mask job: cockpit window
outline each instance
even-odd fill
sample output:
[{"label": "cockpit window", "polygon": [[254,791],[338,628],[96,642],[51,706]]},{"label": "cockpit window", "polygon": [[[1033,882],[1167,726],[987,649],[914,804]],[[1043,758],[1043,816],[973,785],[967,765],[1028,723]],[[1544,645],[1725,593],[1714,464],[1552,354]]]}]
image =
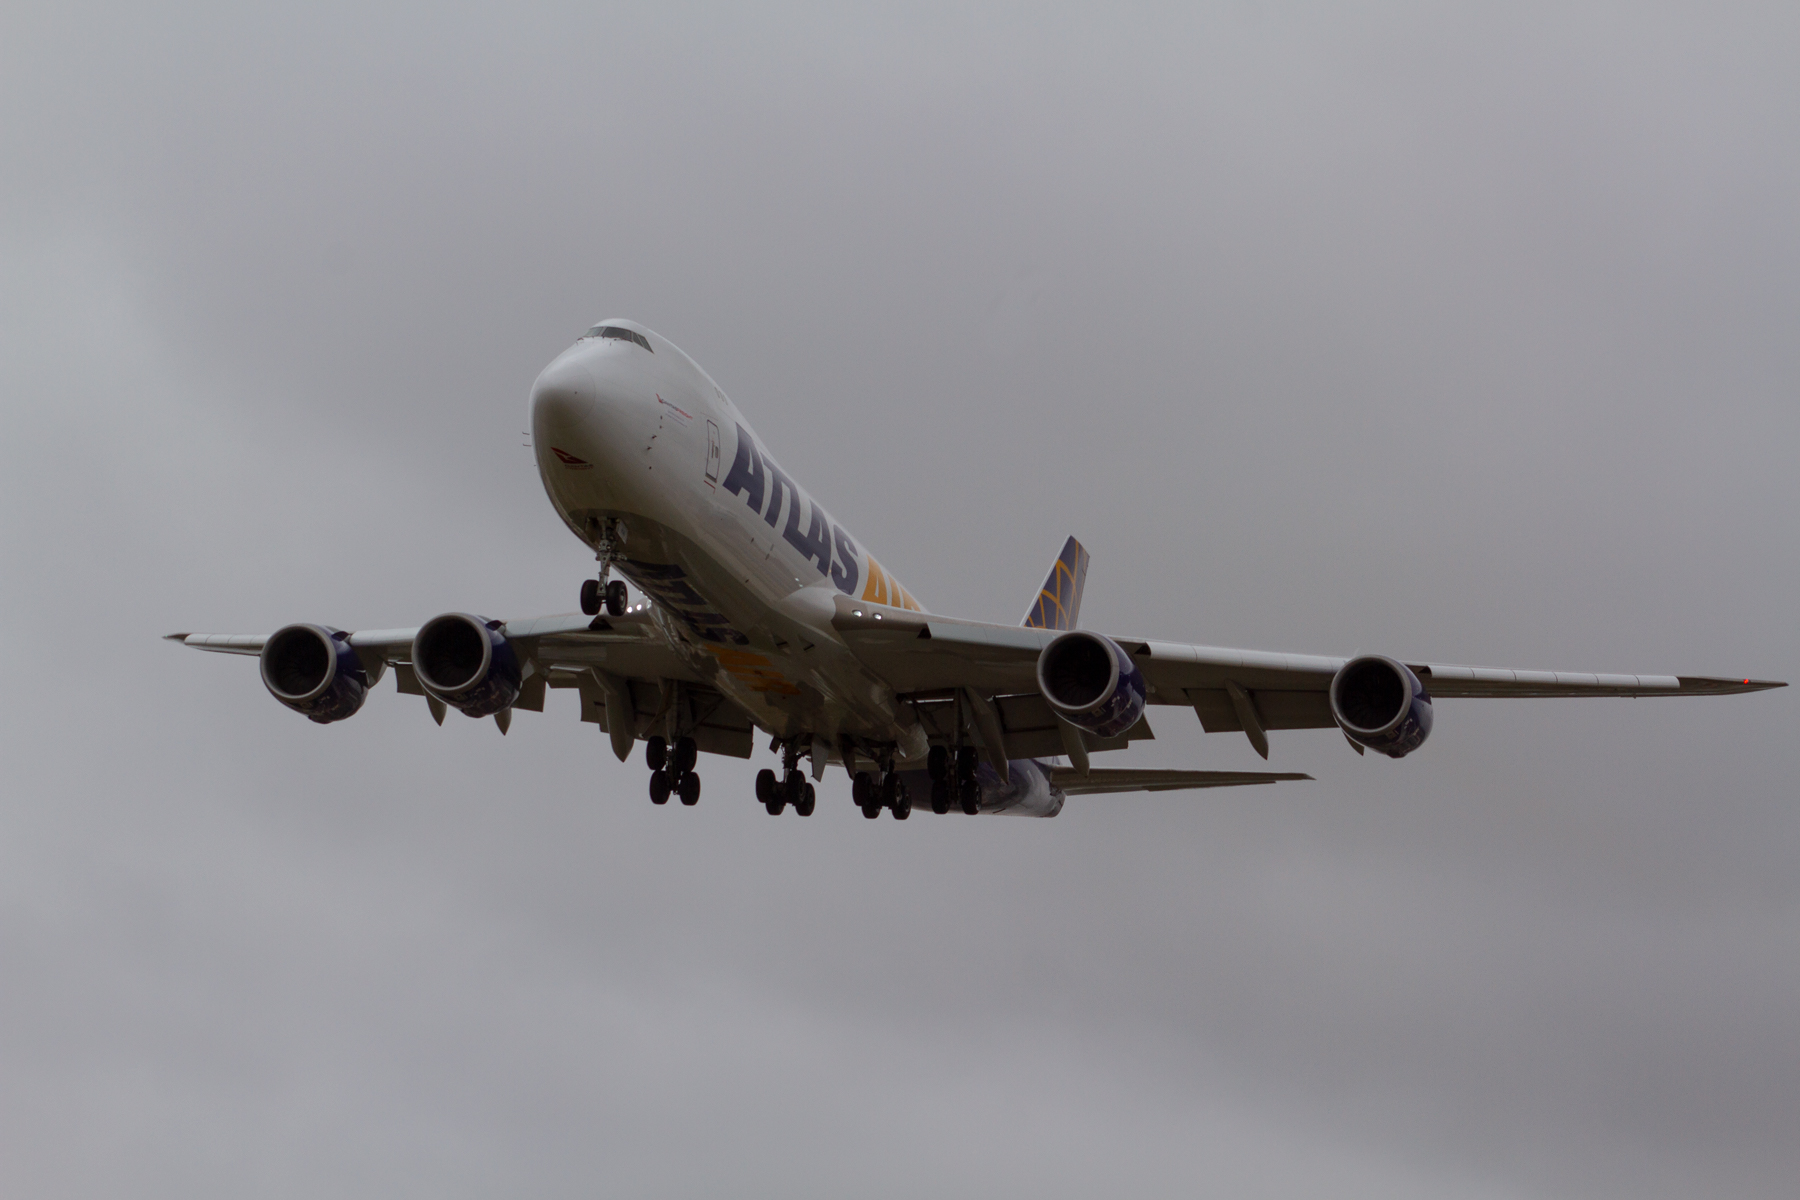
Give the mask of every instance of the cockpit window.
[{"label": "cockpit window", "polygon": [[653,354],[653,349],[647,339],[640,333],[618,326],[597,325],[589,330],[585,336],[632,341]]}]

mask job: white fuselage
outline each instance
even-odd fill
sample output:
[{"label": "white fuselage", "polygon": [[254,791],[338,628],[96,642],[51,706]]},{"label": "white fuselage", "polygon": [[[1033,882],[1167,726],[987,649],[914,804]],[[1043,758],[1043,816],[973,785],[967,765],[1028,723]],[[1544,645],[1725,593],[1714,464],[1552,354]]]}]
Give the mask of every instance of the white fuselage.
[{"label": "white fuselage", "polygon": [[532,430],[538,468],[552,504],[572,531],[596,550],[611,535],[616,568],[650,599],[657,623],[700,673],[768,730],[782,738],[821,737],[834,746],[843,735],[894,745],[898,759],[911,762],[926,751],[924,736],[890,689],[864,669],[831,627],[837,596],[916,610],[921,607],[822,506],[776,464],[729,398],[696,363],[671,343],[632,321],[608,321],[606,326],[637,332],[651,349],[623,337],[586,336],[542,372],[532,391]]}]

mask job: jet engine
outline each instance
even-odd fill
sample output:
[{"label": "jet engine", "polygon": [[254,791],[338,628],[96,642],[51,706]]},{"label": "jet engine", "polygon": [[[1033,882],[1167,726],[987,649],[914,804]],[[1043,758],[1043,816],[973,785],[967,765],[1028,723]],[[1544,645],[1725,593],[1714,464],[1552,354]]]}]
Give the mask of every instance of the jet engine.
[{"label": "jet engine", "polygon": [[1346,735],[1360,745],[1398,759],[1421,747],[1432,729],[1433,719],[1432,701],[1423,683],[1406,665],[1382,656],[1363,656],[1346,663],[1333,678],[1329,691],[1332,714]]},{"label": "jet engine", "polygon": [[322,625],[296,624],[282,628],[268,638],[260,655],[261,676],[269,692],[280,702],[319,723],[329,723],[354,715],[365,701],[369,686],[368,675],[348,641],[349,634]]},{"label": "jet engine", "polygon": [[447,613],[432,619],[419,629],[412,646],[412,666],[419,681],[428,694],[474,718],[493,715],[512,705],[521,691],[522,673],[518,655],[502,633],[503,623],[464,613]]},{"label": "jet engine", "polygon": [[1041,652],[1036,670],[1040,690],[1054,711],[1075,726],[1102,737],[1117,737],[1136,724],[1144,712],[1147,690],[1143,675],[1123,647],[1103,636],[1084,631],[1072,631],[1055,638]]}]

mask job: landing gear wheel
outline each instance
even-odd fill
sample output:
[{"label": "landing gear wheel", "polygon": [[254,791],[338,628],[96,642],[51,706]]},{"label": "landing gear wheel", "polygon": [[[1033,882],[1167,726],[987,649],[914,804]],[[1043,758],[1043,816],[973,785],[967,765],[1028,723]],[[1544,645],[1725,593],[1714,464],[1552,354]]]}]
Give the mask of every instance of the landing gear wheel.
[{"label": "landing gear wheel", "polygon": [[600,585],[598,579],[588,579],[583,581],[580,590],[580,609],[586,615],[593,616],[599,613],[601,605]]},{"label": "landing gear wheel", "polygon": [[967,815],[977,815],[980,810],[980,787],[973,777],[965,777],[959,789],[959,799],[962,812]]},{"label": "landing gear wheel", "polygon": [[809,783],[804,787],[804,796],[795,806],[796,813],[803,817],[808,817],[814,812],[816,800],[816,794],[814,786]]},{"label": "landing gear wheel", "polygon": [[650,796],[654,804],[663,805],[667,803],[672,789],[672,781],[668,773],[663,770],[658,770],[652,773],[650,780]]},{"label": "landing gear wheel", "polygon": [[857,772],[853,778],[852,797],[857,806],[866,809],[873,803],[874,788],[873,780],[868,772]]},{"label": "landing gear wheel", "polygon": [[606,611],[613,616],[620,616],[624,613],[628,596],[626,584],[621,580],[614,580],[606,585],[604,592],[604,600]]},{"label": "landing gear wheel", "polygon": [[882,810],[878,804],[870,803],[861,806],[861,811],[865,818],[873,820],[878,818]]},{"label": "landing gear wheel", "polygon": [[691,807],[697,803],[701,793],[701,781],[699,776],[691,770],[682,775],[676,789],[682,804]]},{"label": "landing gear wheel", "polygon": [[770,804],[775,798],[778,785],[774,771],[766,768],[758,772],[755,783],[755,795],[757,800],[766,805]]},{"label": "landing gear wheel", "polygon": [[948,780],[950,772],[950,755],[948,747],[941,745],[933,745],[929,751],[927,761],[927,771],[930,779],[936,782]]},{"label": "landing gear wheel", "polygon": [[931,792],[930,805],[934,814],[943,815],[949,812],[951,805],[950,791],[948,783],[942,779],[935,779],[931,785]]},{"label": "landing gear wheel", "polygon": [[667,743],[662,736],[653,736],[646,741],[645,762],[652,771],[661,771],[668,763]]},{"label": "landing gear wheel", "polygon": [[908,819],[912,810],[910,795],[903,782],[898,788],[896,796],[892,806],[892,810],[894,819],[903,821]]},{"label": "landing gear wheel", "polygon": [[672,766],[679,773],[691,772],[697,764],[697,747],[693,738],[684,736],[678,739],[672,748]]}]

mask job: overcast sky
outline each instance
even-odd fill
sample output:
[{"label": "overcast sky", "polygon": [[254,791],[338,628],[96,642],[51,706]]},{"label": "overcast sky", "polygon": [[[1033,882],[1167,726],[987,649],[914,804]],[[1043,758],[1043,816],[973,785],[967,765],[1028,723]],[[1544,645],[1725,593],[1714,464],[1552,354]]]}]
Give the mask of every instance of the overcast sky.
[{"label": "overcast sky", "polygon": [[[0,17],[0,603],[11,639],[0,713],[0,1194],[39,1197],[716,1196],[1791,1197],[1800,1174],[1800,742],[1793,691],[1712,700],[1446,701],[1430,744],[1403,763],[1355,756],[1332,731],[1276,733],[1271,764],[1318,782],[1220,793],[1073,800],[1057,820],[862,820],[834,773],[811,820],[770,819],[750,798],[753,761],[707,759],[699,808],[651,807],[640,760],[621,766],[567,696],[497,732],[383,688],[353,721],[318,728],[267,697],[251,660],[196,656],[157,640],[172,629],[263,632],[293,620],[392,628],[455,609],[505,617],[569,611],[591,558],[551,513],[521,436],[536,372],[598,318],[636,317],[701,361],[794,474],[934,611],[1016,622],[1067,533],[1093,552],[1083,623],[1127,636],[1536,668],[1799,678],[1800,17],[1793,5],[1705,5],[1017,6],[89,6],[12,2]],[[1257,767],[1248,744],[1172,708],[1151,713],[1157,739],[1108,765]]]}]

